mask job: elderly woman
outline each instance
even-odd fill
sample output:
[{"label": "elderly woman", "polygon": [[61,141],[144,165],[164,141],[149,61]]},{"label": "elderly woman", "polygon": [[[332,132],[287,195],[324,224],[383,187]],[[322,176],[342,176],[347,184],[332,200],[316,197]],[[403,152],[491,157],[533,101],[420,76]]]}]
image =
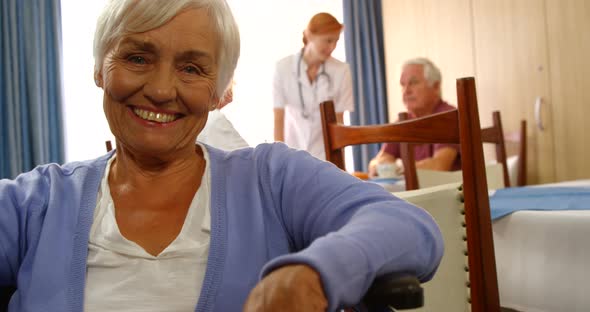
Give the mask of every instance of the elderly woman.
[{"label": "elderly woman", "polygon": [[116,141],[116,151],[90,161],[41,166],[14,179],[0,181],[0,286],[16,286],[8,311],[327,311],[356,304],[376,276],[393,271],[411,272],[424,281],[432,277],[442,255],[442,240],[436,224],[426,212],[392,196],[376,185],[361,182],[332,165],[278,143],[226,152],[195,142],[211,110],[215,109],[234,72],[239,54],[238,28],[224,0],[111,0],[99,19],[95,40],[95,83],[104,90],[104,111]]}]

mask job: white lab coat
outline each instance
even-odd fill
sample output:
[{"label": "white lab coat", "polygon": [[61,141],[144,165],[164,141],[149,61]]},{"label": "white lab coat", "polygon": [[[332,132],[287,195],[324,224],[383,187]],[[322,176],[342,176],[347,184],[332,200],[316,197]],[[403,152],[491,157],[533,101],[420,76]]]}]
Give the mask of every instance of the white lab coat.
[{"label": "white lab coat", "polygon": [[[283,108],[285,112],[284,139],[286,144],[293,148],[305,150],[320,159],[325,160],[325,155],[319,105],[323,101],[330,100],[334,101],[336,112],[354,111],[351,76],[349,65],[334,58],[330,57],[319,70],[315,81],[311,85],[306,73],[308,67],[305,61],[300,60],[301,52],[282,58],[277,64],[274,75],[273,94],[274,108]],[[301,94],[303,98],[303,112],[300,98],[298,82],[301,82]],[[300,66],[300,74],[298,78],[298,66]]]}]

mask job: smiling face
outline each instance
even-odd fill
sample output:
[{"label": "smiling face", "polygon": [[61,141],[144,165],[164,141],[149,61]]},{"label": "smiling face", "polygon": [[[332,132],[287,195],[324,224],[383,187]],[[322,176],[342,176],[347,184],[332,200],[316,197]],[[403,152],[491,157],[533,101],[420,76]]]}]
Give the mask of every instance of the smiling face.
[{"label": "smiling face", "polygon": [[206,11],[202,9],[190,9],[182,12],[161,27],[143,33],[131,34],[120,38],[106,54],[102,68],[96,75],[97,83],[104,91],[104,109],[110,128],[117,140],[117,144],[134,152],[146,155],[156,155],[173,153],[189,149],[194,151],[196,137],[203,128],[207,120],[208,113],[218,101],[216,97],[216,84],[218,71],[217,58],[217,38]]}]

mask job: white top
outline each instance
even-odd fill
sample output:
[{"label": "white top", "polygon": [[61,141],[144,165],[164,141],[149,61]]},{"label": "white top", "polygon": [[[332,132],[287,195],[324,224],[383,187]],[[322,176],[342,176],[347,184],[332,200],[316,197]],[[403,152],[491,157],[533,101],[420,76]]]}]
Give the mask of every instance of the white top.
[{"label": "white top", "polygon": [[126,239],[119,231],[115,217],[115,211],[108,184],[108,175],[114,155],[109,161],[102,180],[92,226],[90,232],[84,307],[84,312],[123,311],[129,312],[194,311],[198,301],[206,269],[210,240],[210,182],[209,159],[207,150],[202,147],[206,163],[203,179],[191,203],[181,232],[171,244],[157,256],[152,256],[136,243]]},{"label": "white top", "polygon": [[228,151],[234,150],[239,148],[248,147],[248,143],[244,140],[231,123],[219,109],[217,109],[210,112],[208,118],[206,125],[197,138],[197,141],[202,142],[217,148]]},{"label": "white top", "polygon": [[[273,87],[274,108],[284,108],[285,113],[284,139],[286,144],[294,148],[306,150],[319,159],[325,159],[322,129],[319,106],[322,101],[333,100],[336,112],[353,111],[354,107],[350,69],[348,64],[331,57],[320,67],[315,81],[311,84],[307,76],[307,63],[302,60],[300,52],[282,59],[276,64]],[[301,86],[301,95],[303,99],[302,103],[299,91],[299,82]]]}]

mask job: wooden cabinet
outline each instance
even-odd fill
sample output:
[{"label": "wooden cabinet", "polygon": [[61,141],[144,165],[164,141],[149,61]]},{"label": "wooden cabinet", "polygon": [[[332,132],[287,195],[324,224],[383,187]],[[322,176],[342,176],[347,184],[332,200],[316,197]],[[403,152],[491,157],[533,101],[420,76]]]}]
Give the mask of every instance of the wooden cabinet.
[{"label": "wooden cabinet", "polygon": [[[583,0],[478,0],[429,1],[383,0],[384,28],[390,121],[403,109],[399,84],[400,65],[406,59],[418,56],[430,57],[440,68],[443,74],[443,98],[455,104],[455,78],[466,76],[476,76],[481,122],[483,126],[491,124],[491,111],[501,110],[504,129],[508,132],[518,131],[521,119],[526,119],[528,124],[528,183],[541,183],[586,178],[590,178],[590,163],[585,160],[590,154],[590,123],[584,120],[590,116],[590,59],[590,2]],[[541,118],[543,130],[537,124],[537,116]],[[537,102],[542,103],[536,115],[535,108]]]},{"label": "wooden cabinet", "polygon": [[382,0],[385,54],[389,110],[389,120],[396,120],[398,112],[406,110],[403,104],[399,81],[402,63],[407,59],[422,56],[430,57],[440,68],[443,75],[442,90],[443,96],[448,102],[457,104],[455,78],[474,76],[474,66],[471,19],[470,0],[425,0],[421,1],[403,0]]},{"label": "wooden cabinet", "polygon": [[549,118],[545,118],[543,132],[535,127],[535,102],[539,99],[544,105],[541,109],[541,115],[548,116],[552,114],[551,107],[549,74],[544,9],[543,1],[535,0],[472,0],[474,39],[474,53],[476,61],[476,78],[482,123],[488,125],[493,109],[501,112],[503,126],[506,131],[518,131],[519,120],[526,119],[528,127],[528,153],[529,181],[534,183],[554,182],[555,176],[553,138],[553,129]]},{"label": "wooden cabinet", "polygon": [[590,56],[590,1],[584,0],[546,0],[546,18],[549,47],[549,52],[552,110],[551,116],[554,135],[556,179],[559,181],[577,179],[590,178],[590,120]]}]

